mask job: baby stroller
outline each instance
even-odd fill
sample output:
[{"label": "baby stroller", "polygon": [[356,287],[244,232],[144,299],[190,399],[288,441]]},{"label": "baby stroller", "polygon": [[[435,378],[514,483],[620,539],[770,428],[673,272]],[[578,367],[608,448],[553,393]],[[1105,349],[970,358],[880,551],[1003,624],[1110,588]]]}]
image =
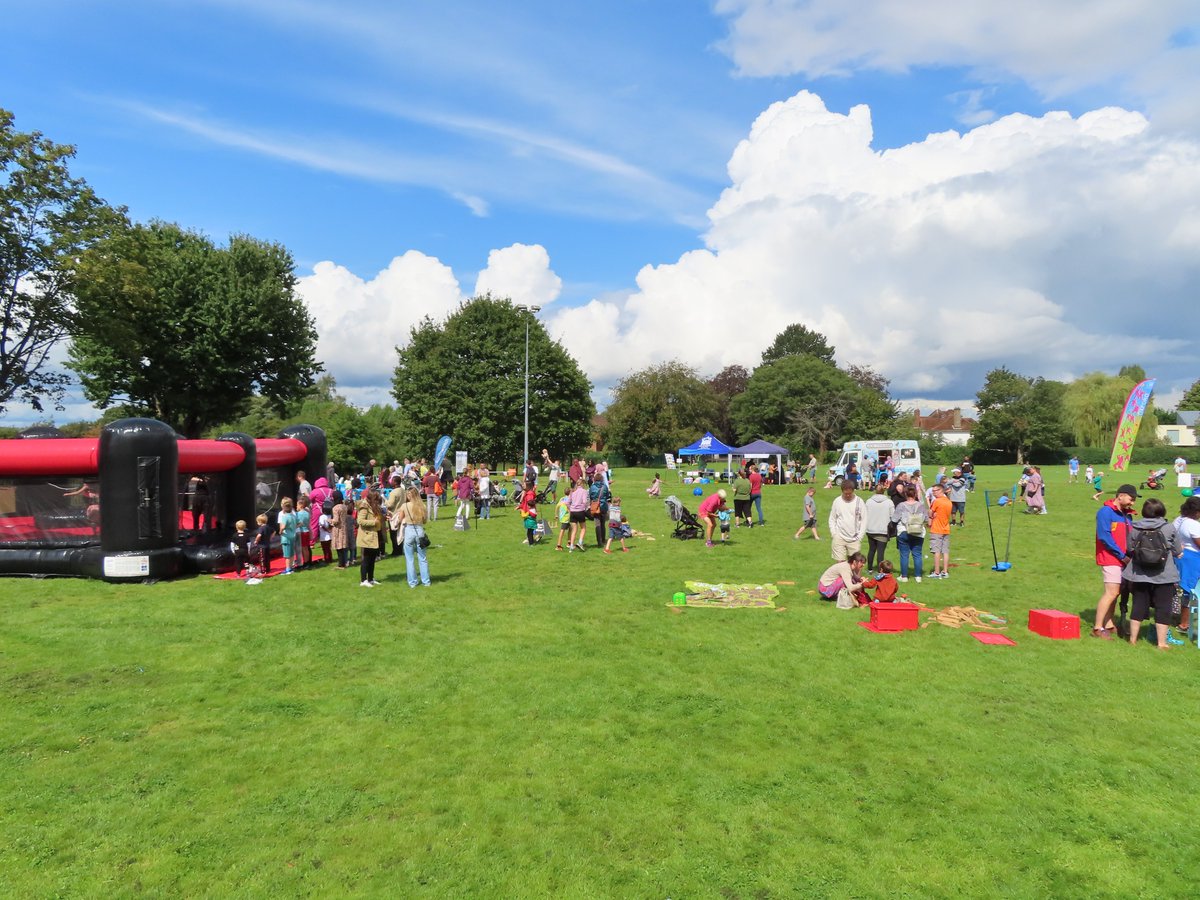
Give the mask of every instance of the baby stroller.
[{"label": "baby stroller", "polygon": [[1146,481],[1141,484],[1140,487],[1152,490],[1161,490],[1164,485],[1164,480],[1167,474],[1168,470],[1164,468],[1151,471],[1148,475]]},{"label": "baby stroller", "polygon": [[702,524],[683,504],[676,496],[672,495],[665,499],[664,502],[668,516],[676,524],[672,536],[682,540],[698,538],[702,535]]}]

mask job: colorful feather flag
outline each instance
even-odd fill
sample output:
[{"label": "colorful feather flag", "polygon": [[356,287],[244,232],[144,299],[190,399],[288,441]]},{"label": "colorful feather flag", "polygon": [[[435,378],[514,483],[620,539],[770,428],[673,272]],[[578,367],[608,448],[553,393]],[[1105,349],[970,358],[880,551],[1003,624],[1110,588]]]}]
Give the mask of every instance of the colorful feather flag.
[{"label": "colorful feather flag", "polygon": [[439,440],[436,446],[434,462],[434,469],[439,468],[452,442],[451,437],[444,435]]},{"label": "colorful feather flag", "polygon": [[1138,431],[1157,379],[1148,379],[1136,385],[1127,398],[1117,430],[1110,465],[1112,471],[1124,471],[1130,462]]}]

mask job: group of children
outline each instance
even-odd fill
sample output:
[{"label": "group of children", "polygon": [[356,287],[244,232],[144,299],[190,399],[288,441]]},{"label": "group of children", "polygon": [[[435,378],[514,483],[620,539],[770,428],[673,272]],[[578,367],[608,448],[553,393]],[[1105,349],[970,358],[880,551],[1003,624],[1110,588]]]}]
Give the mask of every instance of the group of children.
[{"label": "group of children", "polygon": [[[256,528],[251,533],[245,520],[238,520],[230,545],[237,564],[237,572],[255,578],[267,575],[271,572],[271,544],[273,536],[278,532],[285,576],[313,564],[312,544],[313,534],[309,496],[302,494],[295,502],[290,498],[283,498],[274,526],[265,512],[256,517]],[[327,500],[318,514],[317,539],[321,545],[325,565],[332,562],[333,500]]]}]

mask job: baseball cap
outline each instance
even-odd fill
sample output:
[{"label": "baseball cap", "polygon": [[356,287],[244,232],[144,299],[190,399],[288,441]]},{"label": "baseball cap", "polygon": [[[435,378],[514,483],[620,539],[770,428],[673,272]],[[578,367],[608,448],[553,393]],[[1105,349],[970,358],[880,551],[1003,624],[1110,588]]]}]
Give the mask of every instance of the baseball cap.
[{"label": "baseball cap", "polygon": [[1130,484],[1123,484],[1116,491],[1117,494],[1126,494],[1135,499],[1139,496],[1135,487]]}]

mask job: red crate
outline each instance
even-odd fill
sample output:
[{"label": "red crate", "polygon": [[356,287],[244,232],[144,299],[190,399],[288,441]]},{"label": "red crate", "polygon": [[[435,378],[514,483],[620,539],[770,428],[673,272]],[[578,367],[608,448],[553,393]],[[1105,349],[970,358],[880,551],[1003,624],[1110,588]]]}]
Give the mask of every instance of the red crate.
[{"label": "red crate", "polygon": [[870,612],[870,622],[859,622],[861,626],[871,631],[879,633],[892,633],[910,630],[917,630],[919,626],[917,614],[921,607],[915,604],[900,602],[873,602],[868,605]]},{"label": "red crate", "polygon": [[1052,639],[1063,640],[1080,638],[1080,629],[1081,625],[1079,616],[1056,610],[1039,609],[1029,611],[1028,629],[1035,633]]}]

